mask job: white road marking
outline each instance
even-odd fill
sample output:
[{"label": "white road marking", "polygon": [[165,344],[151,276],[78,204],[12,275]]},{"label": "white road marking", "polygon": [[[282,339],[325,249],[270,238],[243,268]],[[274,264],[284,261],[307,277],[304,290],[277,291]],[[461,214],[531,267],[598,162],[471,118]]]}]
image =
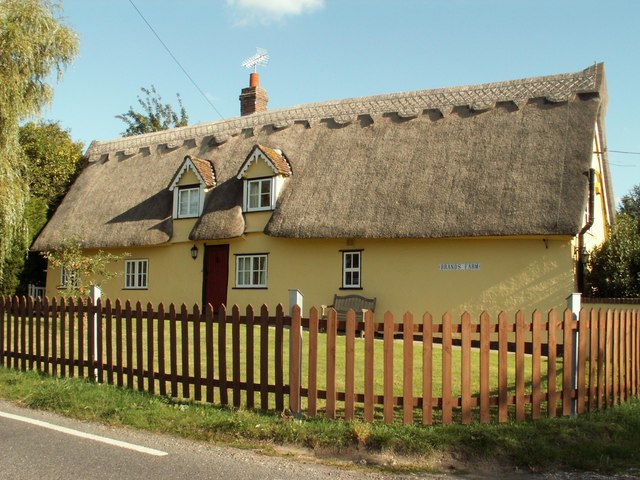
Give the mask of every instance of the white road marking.
[{"label": "white road marking", "polygon": [[11,419],[46,428],[74,436],[128,449],[156,456],[165,456],[169,453],[137,445],[122,441],[83,432],[27,417],[12,414],[0,411],[0,417]]}]

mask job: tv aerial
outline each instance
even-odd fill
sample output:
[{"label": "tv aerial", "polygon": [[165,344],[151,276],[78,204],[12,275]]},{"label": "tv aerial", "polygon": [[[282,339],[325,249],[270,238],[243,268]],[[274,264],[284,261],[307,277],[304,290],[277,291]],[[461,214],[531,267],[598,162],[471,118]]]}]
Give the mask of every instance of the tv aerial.
[{"label": "tv aerial", "polygon": [[249,69],[253,68],[254,73],[256,73],[258,65],[262,67],[267,65],[269,59],[269,55],[266,49],[256,47],[256,54],[245,60],[241,65]]}]

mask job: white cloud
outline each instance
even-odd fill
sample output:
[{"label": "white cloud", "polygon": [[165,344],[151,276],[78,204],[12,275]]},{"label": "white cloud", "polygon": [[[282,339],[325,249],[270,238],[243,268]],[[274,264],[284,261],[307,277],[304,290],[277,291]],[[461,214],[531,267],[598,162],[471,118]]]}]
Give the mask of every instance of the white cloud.
[{"label": "white cloud", "polygon": [[298,15],[312,12],[324,7],[326,0],[226,0],[226,5],[232,9],[237,18],[237,24],[241,25],[245,25],[256,22],[265,24],[284,20],[285,17]]}]

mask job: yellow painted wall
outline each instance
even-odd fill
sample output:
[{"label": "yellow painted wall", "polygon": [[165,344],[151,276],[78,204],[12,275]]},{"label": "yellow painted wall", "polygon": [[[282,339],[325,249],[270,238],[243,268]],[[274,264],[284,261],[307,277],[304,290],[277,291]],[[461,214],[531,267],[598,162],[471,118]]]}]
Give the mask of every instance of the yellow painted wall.
[{"label": "yellow painted wall", "polygon": [[[594,209],[594,223],[584,236],[585,245],[588,251],[599,245],[608,237],[610,220],[607,210],[606,199],[605,195],[606,191],[606,187],[602,173],[601,160],[601,153],[594,153],[592,157],[592,163],[591,167],[596,171]],[[596,136],[593,147],[594,152],[601,152]]]},{"label": "yellow painted wall", "polygon": [[[138,301],[146,302],[150,301],[155,304],[162,302],[166,304],[173,302],[178,304],[184,302],[188,304],[201,303],[202,299],[202,259],[203,251],[201,246],[198,259],[194,261],[191,257],[190,250],[194,243],[190,242],[151,247],[130,247],[126,249],[109,249],[109,252],[119,255],[129,253],[127,257],[114,264],[110,265],[110,269],[119,272],[119,276],[106,281],[102,286],[104,298]],[[135,259],[148,259],[148,289],[124,289],[124,261]],[[58,288],[60,281],[60,270],[56,268],[50,268],[47,273],[46,296],[57,296],[65,291]],[[87,250],[87,254],[94,253]]]},{"label": "yellow painted wall", "polygon": [[[242,237],[225,242],[230,245],[228,304],[238,303],[243,309],[249,302],[257,308],[264,302],[271,307],[281,302],[288,307],[288,289],[297,288],[303,293],[305,312],[313,305],[331,304],[334,294],[356,294],[377,298],[378,319],[387,309],[399,317],[407,309],[420,318],[426,310],[439,318],[446,310],[457,316],[466,309],[476,316],[484,309],[495,315],[501,310],[566,308],[566,296],[573,292],[572,252],[570,239],[488,239],[322,240],[271,238],[261,233],[249,233]],[[154,247],[129,248],[130,259],[149,258],[149,284],[147,290],[125,290],[122,275],[103,285],[104,297],[156,302],[198,304],[202,299],[204,256],[204,243],[197,243],[200,255],[194,262],[189,254],[194,242],[183,242]],[[235,254],[247,254],[268,252],[268,289],[235,289]],[[341,290],[342,250],[362,249],[362,290]],[[480,263],[480,270],[462,271],[439,271],[439,264],[456,262]],[[58,296],[59,270],[50,269],[47,283],[47,296]],[[112,267],[124,272],[124,260]],[[125,250],[112,250],[121,255]]]},{"label": "yellow painted wall", "polygon": [[180,179],[177,184],[177,185],[181,186],[196,185],[200,183],[199,179],[198,178],[194,172],[189,168],[182,175]]},{"label": "yellow painted wall", "polygon": [[[170,242],[174,243],[189,242],[189,235],[195,225],[197,218],[187,218],[183,219],[173,219],[173,233]],[[189,246],[190,249],[193,244]]]},{"label": "yellow painted wall", "polygon": [[[287,305],[289,288],[297,288],[303,293],[306,310],[312,305],[331,304],[334,294],[355,294],[377,298],[377,312],[391,311],[400,316],[406,309],[420,316],[427,310],[439,316],[446,311],[456,314],[466,310],[478,315],[483,309],[496,313],[502,309],[514,311],[520,308],[566,308],[566,298],[573,290],[573,282],[570,240],[549,240],[546,245],[542,239],[519,240],[493,239],[421,240],[417,239],[395,240],[311,240],[273,239],[260,234],[251,234],[231,244],[230,254],[270,252],[268,263],[268,290],[251,290],[235,289],[230,291],[229,303],[258,305],[266,301],[271,304],[281,302]],[[340,250],[362,249],[362,290],[341,290],[342,256]],[[440,263],[473,262],[481,263],[479,271],[439,271]],[[234,281],[232,264],[230,271],[230,282]]]},{"label": "yellow painted wall", "polygon": [[275,173],[273,169],[264,159],[253,162],[249,167],[243,176],[243,178],[247,178],[250,179],[254,178],[271,177],[275,175]]},{"label": "yellow painted wall", "polygon": [[274,212],[270,210],[268,211],[261,211],[245,213],[245,233],[258,233],[263,232],[265,228],[267,223],[271,217]]}]

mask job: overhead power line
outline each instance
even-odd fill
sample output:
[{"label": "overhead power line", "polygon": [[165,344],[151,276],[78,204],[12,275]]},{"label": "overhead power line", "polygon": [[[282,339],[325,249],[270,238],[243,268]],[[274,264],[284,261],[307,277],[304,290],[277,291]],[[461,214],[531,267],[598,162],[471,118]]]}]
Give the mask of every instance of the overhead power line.
[{"label": "overhead power line", "polygon": [[627,154],[636,155],[640,155],[640,152],[623,151],[615,150],[610,150],[609,148],[608,152],[613,153]]},{"label": "overhead power line", "polygon": [[215,106],[210,100],[199,86],[182,65],[176,57],[151,25],[144,16],[132,0],[129,1],[133,7],[167,52],[186,76],[200,93],[206,101],[214,110],[223,121],[224,118]]}]

